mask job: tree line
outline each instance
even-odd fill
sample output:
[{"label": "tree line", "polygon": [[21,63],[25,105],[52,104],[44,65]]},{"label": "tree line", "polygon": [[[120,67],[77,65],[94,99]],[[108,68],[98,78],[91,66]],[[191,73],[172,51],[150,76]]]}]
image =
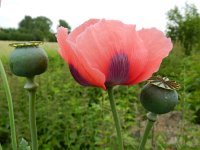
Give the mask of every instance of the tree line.
[{"label": "tree line", "polygon": [[[49,18],[42,16],[38,16],[40,17],[33,18],[30,16],[25,16],[24,19],[21,20],[17,29],[11,28],[0,28],[0,40],[4,40],[23,41],[48,41],[52,42],[56,41],[55,33],[53,33],[53,31],[51,29],[53,23],[52,22]],[[60,18],[58,25],[59,26],[63,26],[67,28],[68,28],[69,33],[71,31],[71,27],[70,26],[65,20],[61,19]]]},{"label": "tree line", "polygon": [[200,51],[200,15],[195,5],[186,3],[184,8],[182,9],[181,9],[176,6],[172,9],[167,12],[167,20],[168,18],[167,27],[167,31],[166,29],[167,36],[172,37],[170,38],[174,41],[172,42],[179,42],[182,46],[186,55],[190,55],[192,51],[196,50]]}]

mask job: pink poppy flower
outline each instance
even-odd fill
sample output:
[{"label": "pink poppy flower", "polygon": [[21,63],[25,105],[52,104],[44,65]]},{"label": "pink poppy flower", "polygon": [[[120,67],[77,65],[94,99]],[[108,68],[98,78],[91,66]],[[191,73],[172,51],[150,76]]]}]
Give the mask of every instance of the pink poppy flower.
[{"label": "pink poppy flower", "polygon": [[143,29],[136,32],[135,25],[125,24],[119,21],[113,20],[104,20],[92,19],[87,21],[78,27],[68,35],[68,31],[63,27],[59,27],[57,34],[57,39],[59,47],[59,52],[65,61],[69,64],[69,68],[75,80],[80,84],[86,86],[95,86],[100,87],[106,90],[107,86],[122,85],[129,85],[136,84],[145,80],[151,77],[154,72],[158,71],[158,70],[163,59],[168,55],[172,48],[172,44],[170,39],[165,37],[163,33],[155,28],[147,29]]}]

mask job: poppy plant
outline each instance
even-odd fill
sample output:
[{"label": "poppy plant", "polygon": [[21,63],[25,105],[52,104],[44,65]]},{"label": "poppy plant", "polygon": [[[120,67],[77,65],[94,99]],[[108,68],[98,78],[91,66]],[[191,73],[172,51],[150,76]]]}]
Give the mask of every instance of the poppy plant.
[{"label": "poppy plant", "polygon": [[163,59],[168,55],[172,48],[172,44],[170,39],[165,37],[163,33],[155,28],[143,29],[136,31],[136,26],[134,25],[125,24],[119,21],[115,20],[106,20],[90,19],[78,27],[68,35],[67,29],[63,27],[59,27],[57,33],[57,39],[59,47],[59,52],[65,61],[69,64],[69,68],[75,80],[80,84],[86,86],[95,86],[103,88],[105,91],[109,86],[120,85],[129,85],[136,84],[145,80],[151,77],[153,73],[157,71]]},{"label": "poppy plant", "polygon": [[119,150],[124,150],[119,118],[117,113],[112,91],[112,87],[115,85],[130,85],[139,83],[151,77],[153,73],[158,70],[163,58],[168,55],[172,48],[172,44],[170,39],[166,38],[162,32],[154,28],[148,29],[144,29],[137,31],[135,25],[130,25],[114,20],[106,20],[90,19],[78,27],[68,35],[67,29],[62,27],[58,27],[57,38],[59,49],[59,53],[68,64],[72,75],[77,82],[84,86],[96,86],[108,91],[109,100],[117,133]]}]

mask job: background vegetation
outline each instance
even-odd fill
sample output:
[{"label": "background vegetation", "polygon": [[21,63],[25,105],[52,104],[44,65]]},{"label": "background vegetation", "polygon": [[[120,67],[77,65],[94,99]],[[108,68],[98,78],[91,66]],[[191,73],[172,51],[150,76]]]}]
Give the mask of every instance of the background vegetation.
[{"label": "background vegetation", "polygon": [[184,8],[182,9],[176,7],[168,11],[167,16],[168,20],[167,27],[167,35],[175,42],[180,42],[184,49],[186,55],[190,55],[192,50],[195,49],[200,49],[200,15],[195,5],[186,3]]},{"label": "background vegetation", "polygon": [[[42,16],[38,16],[40,17],[33,18],[30,16],[25,16],[23,20],[20,21],[19,26],[17,29],[9,28],[0,28],[0,40],[6,40],[25,41],[49,41],[54,42],[56,41],[55,34],[51,29],[52,23],[52,22],[49,18]],[[61,19],[60,18],[58,25],[59,26],[67,27],[69,32],[71,31],[71,27],[70,26],[65,20]]]},{"label": "background vegetation", "polygon": [[[67,149],[72,150],[87,150],[116,149],[116,145],[115,141],[116,135],[108,100],[107,93],[101,89],[88,87],[83,87],[79,85],[74,81],[69,72],[67,66],[57,53],[58,48],[56,43],[50,43],[46,42],[41,46],[47,51],[49,58],[49,67],[47,72],[35,78],[40,85],[37,92],[37,122],[39,142],[39,149],[44,150],[63,150]],[[174,41],[174,48],[170,54],[163,62],[157,74],[168,77],[176,81],[181,84],[181,89],[178,91],[179,95],[179,104],[173,112],[165,115],[160,115],[158,120],[154,127],[147,144],[147,149],[170,150],[199,150],[200,146],[200,62],[200,49],[196,46],[188,49],[180,38],[178,32],[184,33],[186,28],[180,29],[180,24],[172,23],[177,19],[169,19],[167,33]],[[145,116],[146,112],[142,107],[138,98],[141,88],[145,83],[128,87],[124,86],[119,86],[115,87],[114,94],[118,112],[121,119],[124,141],[126,150],[133,150],[138,147],[140,138],[143,132],[146,118]],[[9,47],[10,41],[0,41],[0,56],[3,61],[5,67],[13,97],[18,142],[22,137],[30,141],[28,118],[28,97],[27,93],[23,88],[26,79],[14,76],[11,72],[8,65],[9,55],[13,48]],[[5,150],[10,149],[10,137],[8,111],[5,93],[1,85],[2,81],[0,79],[0,142]],[[178,11],[171,14],[179,14],[178,8],[175,8],[169,11],[168,17],[170,17],[170,11]],[[196,36],[195,41],[190,41],[198,45],[199,38]],[[189,31],[191,37],[197,34]],[[185,18],[185,13],[180,13],[183,18]],[[172,32],[177,28],[176,34]],[[169,30],[174,27],[174,30]]]}]

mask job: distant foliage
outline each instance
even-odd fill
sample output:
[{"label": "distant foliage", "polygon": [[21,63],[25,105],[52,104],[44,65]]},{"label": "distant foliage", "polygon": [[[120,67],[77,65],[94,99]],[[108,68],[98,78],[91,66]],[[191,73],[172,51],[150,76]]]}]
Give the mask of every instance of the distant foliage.
[{"label": "distant foliage", "polygon": [[62,26],[63,27],[67,28],[68,29],[68,33],[72,32],[71,31],[71,27],[65,20],[61,19],[60,18],[58,27]]},{"label": "distant foliage", "polygon": [[179,8],[177,6],[172,9],[168,11],[167,16],[168,20],[167,27],[167,35],[172,38],[173,41],[176,42],[180,42],[183,47],[184,47],[186,56],[187,55],[190,55],[192,50],[195,48],[200,48],[200,15],[198,12],[197,8],[192,3],[191,5],[187,4],[186,4],[183,10],[185,11],[183,12],[181,12]]},{"label": "distant foliage", "polygon": [[[0,28],[0,40],[6,40],[25,41],[52,41],[50,42],[56,41],[55,34],[51,29],[52,25],[52,21],[48,18],[43,16],[38,16],[40,17],[33,18],[30,16],[25,16],[23,20],[20,21],[18,29],[7,28],[9,29]],[[64,20],[59,20],[59,24],[58,26],[62,25],[62,26],[66,27],[66,24],[69,30],[69,32],[71,28],[68,23]]]},{"label": "distant foliage", "polygon": [[30,40],[33,40],[33,36],[31,34],[25,33],[21,33],[19,30],[15,29],[9,28],[7,29],[0,29],[0,40],[12,40],[21,41],[28,40],[26,41]]},{"label": "distant foliage", "polygon": [[51,36],[53,33],[51,31],[52,22],[51,20],[47,18],[42,16],[34,18],[32,18],[29,16],[25,16],[25,17],[19,24],[19,31],[22,33],[27,33],[34,36],[34,40],[43,41],[50,41],[51,37]]}]

